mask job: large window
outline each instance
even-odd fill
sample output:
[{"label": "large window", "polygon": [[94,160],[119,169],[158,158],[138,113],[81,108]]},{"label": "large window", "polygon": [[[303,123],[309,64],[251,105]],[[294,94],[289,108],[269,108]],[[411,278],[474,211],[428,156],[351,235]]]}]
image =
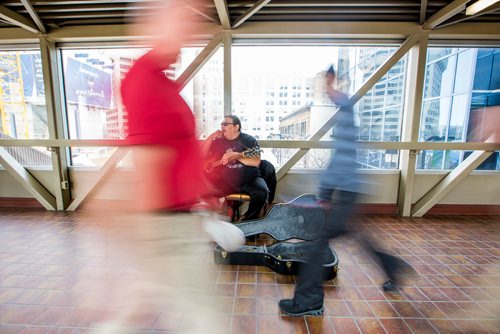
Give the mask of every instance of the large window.
[{"label": "large window", "polygon": [[[49,137],[47,121],[47,114],[41,56],[39,50],[28,50],[24,51],[0,51],[0,138],[33,139],[45,139]],[[12,155],[22,164],[26,166],[51,166],[51,159],[50,154],[45,148],[29,147],[7,147],[7,151]]]},{"label": "large window", "polygon": [[[232,111],[242,119],[244,131],[260,139],[284,139],[305,140],[318,130],[333,113],[335,108],[324,93],[324,72],[331,63],[338,73],[338,88],[351,96],[377,69],[396,49],[392,47],[304,46],[235,46],[233,50],[233,64]],[[396,141],[400,139],[406,63],[406,56],[394,66],[354,107],[355,116],[360,129],[360,140],[371,141]],[[358,155],[359,168],[397,168],[397,151],[373,150],[359,150]],[[300,168],[324,168],[329,160],[331,150],[312,150],[294,166]],[[272,158],[280,167],[296,150],[272,149]],[[322,140],[331,140],[331,131],[324,136]]]},{"label": "large window", "polygon": [[[120,93],[120,83],[137,58],[146,52],[146,49],[131,48],[123,49],[66,49],[62,50],[64,86],[69,133],[70,139],[122,139],[126,136],[127,120],[127,113],[121,102]],[[184,88],[181,93],[184,98],[193,110],[197,119],[198,131],[201,138],[215,131],[214,124],[218,124],[223,116],[222,53],[220,49],[211,59]],[[103,147],[83,147],[71,149],[72,166],[99,166],[103,164],[109,155],[113,153],[115,148]],[[202,49],[198,48],[184,48],[181,53],[177,63],[165,71],[165,75],[174,80],[178,78],[183,71]]]},{"label": "large window", "polygon": [[[474,140],[474,128],[472,121],[477,113],[481,113],[485,108],[498,105],[500,98],[500,49],[496,48],[441,48],[433,47],[428,49],[428,60],[426,71],[419,139],[421,141],[456,142],[465,142]],[[470,154],[470,152],[458,151],[434,151],[423,151],[418,158],[417,167],[423,169],[453,169],[465,158]],[[500,161],[498,151],[478,168],[482,169],[500,169]]]}]

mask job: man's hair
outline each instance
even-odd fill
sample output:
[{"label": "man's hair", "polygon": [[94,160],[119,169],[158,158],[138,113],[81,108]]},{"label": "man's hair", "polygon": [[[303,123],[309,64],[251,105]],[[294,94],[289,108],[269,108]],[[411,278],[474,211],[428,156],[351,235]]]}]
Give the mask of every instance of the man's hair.
[{"label": "man's hair", "polygon": [[334,76],[336,75],[333,65],[330,65],[326,72],[326,75],[330,75]]},{"label": "man's hair", "polygon": [[239,131],[241,132],[242,128],[241,130],[241,122],[238,116],[234,115],[225,115],[224,118],[230,118],[232,119],[232,123],[235,125],[239,125]]}]

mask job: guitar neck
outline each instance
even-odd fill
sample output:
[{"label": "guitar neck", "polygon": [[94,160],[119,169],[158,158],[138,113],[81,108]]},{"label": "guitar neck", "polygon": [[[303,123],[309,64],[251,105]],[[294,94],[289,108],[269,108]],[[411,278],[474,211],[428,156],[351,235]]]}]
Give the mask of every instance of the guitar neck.
[{"label": "guitar neck", "polygon": [[[251,165],[252,158],[257,155],[255,154],[257,153],[261,153],[259,149],[256,153],[255,150],[247,150],[243,152],[240,153],[244,154],[242,158],[236,160],[242,163],[244,165]],[[221,165],[222,165],[222,163],[221,159],[216,160],[215,159],[208,161],[205,166],[205,170],[206,172],[210,172],[215,168]]]}]

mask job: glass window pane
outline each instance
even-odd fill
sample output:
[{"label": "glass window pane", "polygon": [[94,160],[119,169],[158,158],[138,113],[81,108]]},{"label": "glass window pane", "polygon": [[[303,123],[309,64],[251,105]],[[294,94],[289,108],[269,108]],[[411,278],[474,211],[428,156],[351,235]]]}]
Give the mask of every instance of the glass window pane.
[{"label": "glass window pane", "polygon": [[436,169],[440,170],[443,169],[443,159],[445,151],[437,150],[424,150],[417,156],[417,169]]},{"label": "glass window pane", "polygon": [[454,93],[462,93],[470,91],[472,82],[473,70],[470,65],[474,56],[476,56],[476,49],[469,49],[465,51],[458,54],[457,69],[454,91]]},{"label": "glass window pane", "polygon": [[[120,83],[136,59],[146,52],[146,49],[131,48],[127,49],[62,49],[62,57],[66,108],[70,139],[122,139],[125,135],[127,119],[126,112],[121,104],[120,95]],[[71,163],[76,166],[101,166],[114,151],[114,147],[77,147],[71,149]]]},{"label": "glass window pane", "polygon": [[454,80],[455,69],[455,65],[456,57],[455,56],[449,58],[445,58],[433,63],[427,65],[426,73],[425,77],[424,94],[424,98],[428,98],[440,96],[447,96],[451,94]]},{"label": "glass window pane", "polygon": [[448,141],[464,141],[465,119],[469,111],[468,102],[468,94],[461,94],[453,97],[453,102],[448,133]]},{"label": "glass window pane", "polygon": [[[126,111],[121,103],[120,92],[120,83],[136,59],[145,53],[148,49],[136,48],[121,49],[88,49],[62,50],[65,96],[70,139],[122,139],[126,136],[127,116]],[[220,49],[184,88],[181,94],[194,112],[197,119],[198,130],[200,135],[209,134],[219,127],[220,120],[223,116],[223,53]],[[72,165],[99,166],[114,152],[115,148],[109,147],[81,147],[72,149]],[[165,70],[166,76],[173,80],[179,77],[199,52],[203,48],[187,48],[182,50],[176,64]]]},{"label": "glass window pane", "polygon": [[[262,139],[307,139],[321,127],[331,116],[336,109],[324,92],[324,70],[332,63],[337,73],[337,87],[348,95],[355,93],[386,59],[392,55],[396,49],[392,47],[353,47],[341,46],[304,47],[238,46],[233,48],[233,82],[232,111],[243,119],[243,131]],[[354,106],[356,124],[360,127],[360,140],[399,140],[401,128],[401,116],[404,97],[404,87],[406,67],[406,57],[404,57]],[[322,139],[332,141],[331,130]],[[303,166],[310,166],[310,162],[304,161]],[[376,165],[387,165],[380,162]],[[284,153],[279,153],[282,158]]]},{"label": "glass window pane", "polygon": [[451,98],[447,97],[440,99],[436,99],[424,102],[422,109],[422,114],[420,132],[420,141],[445,141],[445,137],[448,126]]},{"label": "glass window pane", "polygon": [[47,122],[47,113],[45,99],[45,93],[42,68],[41,55],[39,51],[6,51],[0,53],[0,130],[3,136],[7,138],[30,139],[47,139],[49,136]]},{"label": "glass window pane", "polygon": [[[41,56],[40,52],[36,50],[28,50],[24,51],[6,51],[0,52],[0,138],[9,139],[49,139],[47,119],[47,113]],[[52,165],[50,152],[44,147],[6,147],[7,151],[23,166],[42,166],[47,167]]]},{"label": "glass window pane", "polygon": [[[224,53],[223,48],[219,49],[200,70],[195,76],[184,88],[181,92],[181,94],[193,111],[197,122],[197,131],[199,138],[203,139],[220,128],[220,124],[223,120],[224,114],[224,98],[223,57]],[[202,50],[202,48],[183,48],[179,60],[180,65],[175,72],[175,76],[179,77],[191,62]]]},{"label": "glass window pane", "polygon": [[[428,52],[429,56],[426,73],[419,140],[424,141],[475,141],[478,135],[481,137],[481,122],[482,116],[489,108],[500,104],[500,48],[464,48],[456,49],[431,47]],[[460,152],[426,151],[419,158],[418,168],[440,168],[451,169],[456,167],[467,155]],[[479,169],[490,168],[498,169],[499,163],[491,162],[480,164]],[[494,155],[492,159],[497,159],[498,155]]]}]

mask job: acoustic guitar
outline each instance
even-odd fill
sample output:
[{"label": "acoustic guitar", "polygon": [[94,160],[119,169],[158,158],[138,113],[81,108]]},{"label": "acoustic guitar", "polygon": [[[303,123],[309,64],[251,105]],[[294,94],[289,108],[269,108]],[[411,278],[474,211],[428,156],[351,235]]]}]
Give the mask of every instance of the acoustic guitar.
[{"label": "acoustic guitar", "polygon": [[[244,158],[238,159],[241,163],[245,164],[245,158],[249,159],[260,154],[263,150],[259,148],[261,147],[256,146],[256,147],[248,149],[240,153],[242,153]],[[208,174],[212,173],[216,167],[221,166],[222,162],[221,163],[221,159],[210,159],[205,163],[204,168],[205,173]]]}]

